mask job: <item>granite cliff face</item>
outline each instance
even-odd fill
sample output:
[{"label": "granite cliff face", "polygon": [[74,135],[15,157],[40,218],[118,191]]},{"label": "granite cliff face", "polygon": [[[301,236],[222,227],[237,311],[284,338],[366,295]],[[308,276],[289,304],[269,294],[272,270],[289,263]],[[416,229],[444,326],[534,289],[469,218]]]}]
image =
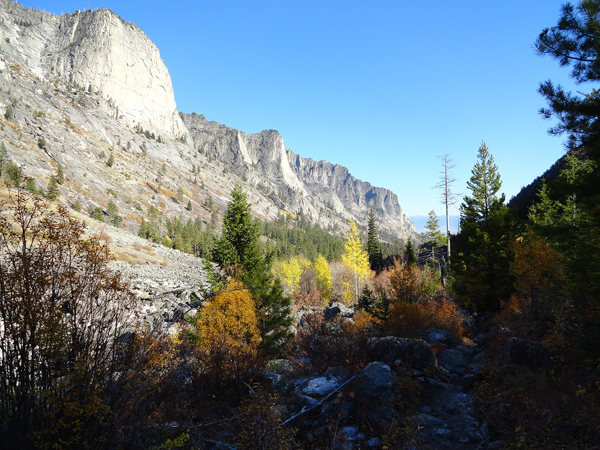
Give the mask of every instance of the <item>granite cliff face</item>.
[{"label": "granite cliff face", "polygon": [[379,225],[390,233],[404,237],[416,234],[416,229],[403,213],[398,201],[397,195],[390,190],[373,186],[352,176],[346,167],[323,161],[316,161],[302,157],[285,148],[283,139],[277,131],[269,130],[256,134],[247,134],[217,123],[207,121],[204,116],[195,114],[184,114],[183,120],[191,134],[194,145],[201,153],[229,165],[249,183],[259,187],[282,208],[286,208],[292,212],[302,211],[310,219],[328,227],[337,221],[352,220],[365,224],[367,211],[371,208],[375,211],[379,220]]},{"label": "granite cliff face", "polygon": [[[177,113],[170,77],[156,47],[136,25],[125,22],[112,12],[102,9],[57,16],[23,7],[9,0],[0,0],[0,140],[15,163],[21,166],[25,175],[35,178],[38,189],[44,189],[60,163],[66,175],[65,183],[60,186],[62,199],[71,205],[80,204],[84,210],[97,207],[106,208],[109,200],[117,205],[127,228],[136,231],[142,218],[152,211],[164,220],[175,217],[184,219],[200,217],[206,224],[217,222],[229,199],[228,194],[236,182],[245,186],[255,215],[263,220],[271,220],[281,213],[302,213],[314,222],[344,232],[350,219],[365,225],[369,208],[376,210],[380,230],[401,238],[416,235],[416,230],[403,214],[395,194],[354,178],[345,167],[303,158],[287,150],[280,132],[272,130],[249,134],[206,120],[203,115]],[[192,209],[184,207],[189,200]]]},{"label": "granite cliff face", "polygon": [[169,73],[160,56],[158,49],[136,25],[124,21],[111,11],[105,9],[80,11],[58,17],[48,13],[26,9],[9,0],[0,0],[0,51],[33,74],[50,82],[62,81],[96,92],[109,101],[111,113],[131,126],[139,125],[176,136],[184,135],[185,131],[177,111]]}]

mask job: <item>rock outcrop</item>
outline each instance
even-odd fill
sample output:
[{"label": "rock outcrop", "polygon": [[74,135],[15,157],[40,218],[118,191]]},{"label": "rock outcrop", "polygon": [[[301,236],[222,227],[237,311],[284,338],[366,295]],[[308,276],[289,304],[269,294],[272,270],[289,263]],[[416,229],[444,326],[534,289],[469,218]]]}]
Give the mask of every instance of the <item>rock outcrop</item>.
[{"label": "rock outcrop", "polygon": [[177,112],[170,76],[157,48],[135,24],[126,22],[114,13],[105,9],[78,11],[58,17],[48,13],[27,9],[9,0],[0,0],[0,51],[10,56],[12,60],[37,76],[53,83],[58,79],[99,93],[106,99],[110,99],[113,110],[109,112],[132,126],[136,125],[177,136],[185,135],[186,131]]},{"label": "rock outcrop", "polygon": [[408,237],[416,234],[416,228],[403,213],[396,194],[387,189],[373,186],[352,176],[346,167],[324,161],[317,161],[302,157],[285,148],[282,136],[276,130],[266,130],[257,134],[248,134],[208,120],[204,116],[195,113],[182,115],[184,122],[191,134],[194,145],[199,152],[227,164],[248,182],[256,186],[281,208],[296,213],[300,211],[313,222],[317,222],[324,226],[331,226],[337,221],[353,220],[366,225],[366,211],[373,209],[379,220],[378,226],[393,235]]}]

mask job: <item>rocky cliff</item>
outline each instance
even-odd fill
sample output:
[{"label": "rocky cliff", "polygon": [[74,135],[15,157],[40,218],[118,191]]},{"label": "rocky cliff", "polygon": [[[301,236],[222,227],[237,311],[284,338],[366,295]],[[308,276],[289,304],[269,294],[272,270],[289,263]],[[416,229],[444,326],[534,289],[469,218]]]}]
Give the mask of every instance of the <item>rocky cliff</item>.
[{"label": "rocky cliff", "polygon": [[111,113],[132,126],[137,124],[176,136],[183,135],[185,131],[177,111],[169,73],[160,56],[158,49],[136,25],[124,21],[114,13],[106,9],[79,11],[58,17],[48,13],[27,9],[9,0],[0,0],[0,51],[12,60],[35,75],[52,83],[59,81],[82,87],[87,90],[97,92],[110,103]]},{"label": "rocky cliff", "polygon": [[203,115],[178,113],[168,72],[156,47],[139,28],[105,9],[81,11],[60,16],[25,8],[9,0],[0,0],[0,139],[14,162],[21,166],[25,175],[35,178],[38,189],[44,189],[60,164],[67,176],[60,188],[62,199],[72,206],[79,205],[85,210],[101,207],[105,212],[109,201],[117,205],[127,228],[136,231],[142,219],[151,212],[164,221],[175,216],[184,219],[199,217],[206,223],[217,222],[229,199],[228,194],[235,183],[244,184],[255,215],[264,220],[272,220],[283,211],[292,214],[302,211],[307,218],[326,227],[346,229],[348,219],[365,225],[368,209],[373,208],[377,213],[381,231],[403,238],[416,235],[416,230],[403,214],[395,194],[356,179],[342,166],[302,158],[287,150],[280,132],[272,130],[249,134],[206,120]]},{"label": "rocky cliff", "polygon": [[247,134],[217,123],[208,121],[204,116],[196,114],[186,114],[182,117],[192,137],[194,146],[203,154],[220,161],[231,167],[249,183],[258,187],[282,208],[286,208],[292,212],[302,211],[308,218],[325,226],[330,226],[338,221],[353,220],[365,224],[367,211],[372,208],[376,213],[379,220],[379,226],[392,234],[406,237],[416,233],[414,226],[403,213],[398,201],[397,195],[390,190],[373,186],[352,176],[346,167],[323,161],[316,161],[299,156],[286,149],[282,138],[278,131],[267,130],[257,134]]}]

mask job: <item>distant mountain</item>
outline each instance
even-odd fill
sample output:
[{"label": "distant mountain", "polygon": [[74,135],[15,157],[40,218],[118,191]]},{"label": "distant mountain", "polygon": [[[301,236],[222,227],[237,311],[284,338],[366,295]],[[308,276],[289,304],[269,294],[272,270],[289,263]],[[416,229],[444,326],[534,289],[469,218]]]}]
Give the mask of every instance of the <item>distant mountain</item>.
[{"label": "distant mountain", "polygon": [[[418,233],[421,233],[425,231],[426,224],[428,220],[428,216],[418,215],[416,216],[409,216],[408,218],[411,222],[415,224]],[[460,217],[459,215],[449,215],[450,231],[453,235],[458,233]],[[440,227],[440,231],[446,233],[446,217],[446,215],[438,216]]]}]

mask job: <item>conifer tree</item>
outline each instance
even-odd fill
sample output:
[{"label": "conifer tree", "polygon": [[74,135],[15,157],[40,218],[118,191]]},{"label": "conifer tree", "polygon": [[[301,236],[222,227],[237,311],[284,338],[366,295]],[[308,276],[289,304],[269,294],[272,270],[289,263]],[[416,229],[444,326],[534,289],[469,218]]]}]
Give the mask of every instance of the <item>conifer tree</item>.
[{"label": "conifer tree", "polygon": [[290,298],[285,295],[279,280],[272,275],[270,268],[270,260],[266,258],[261,258],[252,272],[248,273],[244,276],[244,283],[252,288],[251,292],[255,303],[258,320],[258,326],[262,339],[260,347],[268,354],[276,356],[293,336],[290,328],[293,322],[290,307]]},{"label": "conifer tree", "polygon": [[223,267],[231,269],[238,267],[244,274],[252,272],[257,266],[261,258],[259,243],[259,232],[258,227],[251,215],[250,205],[247,201],[247,196],[243,191],[241,185],[237,184],[231,193],[232,200],[228,205],[223,220],[222,235],[216,246],[214,254],[214,261]]},{"label": "conifer tree", "polygon": [[289,328],[292,322],[289,298],[284,295],[280,282],[270,274],[270,258],[263,258],[260,253],[258,224],[252,219],[250,205],[242,188],[238,183],[234,188],[231,194],[232,199],[223,218],[222,235],[216,246],[214,253],[214,261],[223,267],[234,271],[240,269],[244,284],[250,287],[254,299],[258,317],[258,324],[262,338],[261,347],[269,353],[276,353],[284,346],[291,336]]},{"label": "conifer tree", "polygon": [[496,210],[504,203],[505,199],[504,193],[499,197],[497,195],[502,185],[500,174],[492,156],[485,142],[482,142],[477,155],[478,161],[472,170],[472,175],[470,179],[467,183],[467,187],[471,190],[472,197],[465,196],[460,207],[461,215],[461,227],[463,221],[477,223],[488,223],[490,219],[492,212]]},{"label": "conifer tree", "polygon": [[378,272],[381,268],[382,256],[382,251],[381,244],[378,238],[376,227],[374,210],[370,209],[369,214],[368,230],[367,245],[367,250],[369,258],[370,269]]},{"label": "conifer tree", "polygon": [[457,244],[453,256],[454,273],[465,286],[472,306],[477,310],[490,312],[499,309],[501,300],[509,297],[512,290],[509,272],[508,246],[512,223],[508,209],[504,204],[505,196],[498,194],[502,184],[498,169],[485,143],[482,142],[478,152],[478,160],[472,171],[472,175],[467,184],[472,196],[465,196],[460,207],[461,215],[461,231],[455,240]]},{"label": "conifer tree", "polygon": [[55,200],[60,194],[56,178],[52,176],[49,181],[47,188],[46,197],[50,200]]},{"label": "conifer tree", "polygon": [[447,239],[443,235],[439,229],[439,220],[434,210],[433,210],[428,213],[429,218],[426,224],[425,231],[422,235],[425,243],[430,246],[436,247],[444,245]]},{"label": "conifer tree", "polygon": [[0,178],[5,173],[5,169],[9,166],[8,165],[12,163],[12,160],[11,160],[4,142],[3,142],[1,143],[0,144]]},{"label": "conifer tree", "polygon": [[59,162],[57,169],[56,180],[58,184],[62,185],[64,182],[64,174],[63,169],[61,164]]},{"label": "conifer tree", "polygon": [[404,259],[406,265],[411,266],[417,265],[418,262],[417,257],[416,251],[414,247],[411,239],[409,238],[406,243],[405,246],[403,255]]}]

